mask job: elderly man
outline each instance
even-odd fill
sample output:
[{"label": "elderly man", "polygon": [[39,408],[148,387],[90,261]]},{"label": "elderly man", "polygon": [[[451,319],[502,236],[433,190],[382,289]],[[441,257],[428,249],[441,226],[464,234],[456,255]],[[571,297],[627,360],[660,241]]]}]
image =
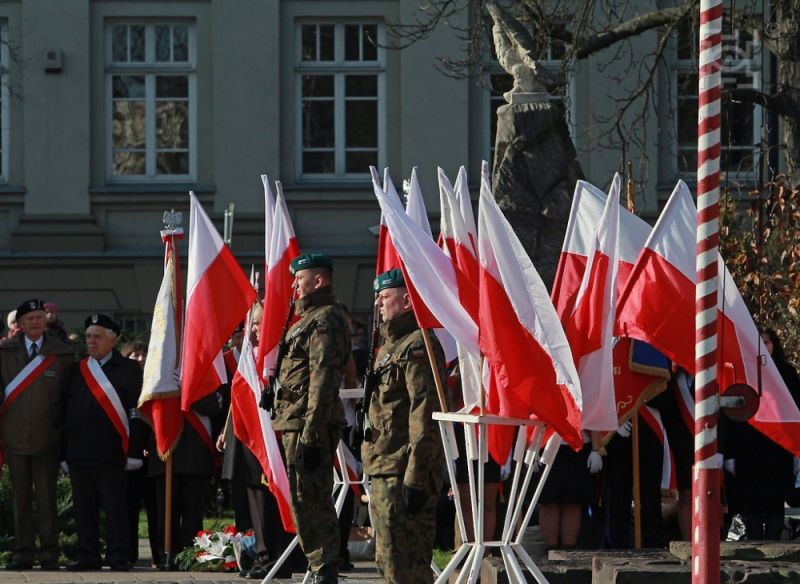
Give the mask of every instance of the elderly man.
[{"label": "elderly man", "polygon": [[312,572],[312,584],[325,584],[338,582],[337,560],[339,548],[339,531],[337,517],[331,498],[333,483],[332,469],[334,452],[346,424],[339,394],[340,383],[350,354],[351,344],[346,316],[337,304],[332,291],[332,260],[322,254],[304,254],[291,261],[290,270],[295,279],[297,298],[295,311],[299,319],[286,333],[287,348],[284,359],[279,363],[279,388],[275,396],[274,429],[281,431],[292,497],[292,512],[302,547]]},{"label": "elderly man", "polygon": [[430,343],[438,366],[436,372],[432,370],[421,331],[415,317],[401,270],[391,270],[378,276],[375,281],[376,300],[383,322],[380,330],[384,343],[376,356],[374,371],[379,378],[377,390],[371,395],[367,413],[370,426],[362,446],[363,471],[371,477],[371,503],[376,540],[376,563],[386,582],[411,583],[432,582],[432,572],[430,568],[435,530],[435,509],[442,478],[443,453],[438,426],[431,415],[438,409],[434,375],[438,375],[444,385],[444,355],[436,337],[429,334]]},{"label": "elderly man", "polygon": [[22,332],[0,343],[0,382],[4,389],[0,411],[0,435],[9,469],[14,509],[15,542],[13,560],[5,566],[10,570],[24,570],[32,567],[36,553],[34,523],[34,500],[40,541],[39,561],[42,569],[57,570],[59,557],[56,490],[62,425],[60,405],[70,367],[74,360],[73,349],[57,339],[45,337],[46,315],[43,302],[37,298],[22,303],[16,310],[17,323]]},{"label": "elderly man", "polygon": [[107,527],[107,547],[106,560],[114,571],[127,571],[129,567],[129,541],[126,468],[142,468],[142,458],[128,458],[128,450],[141,452],[141,444],[137,446],[131,443],[143,440],[144,436],[131,435],[132,419],[138,417],[136,407],[142,385],[142,369],[133,361],[124,357],[114,349],[120,330],[120,326],[104,314],[95,314],[85,320],[88,357],[73,367],[67,387],[65,429],[65,456],[71,480],[78,541],[78,560],[68,567],[74,571],[95,570],[101,567],[99,536],[99,508],[104,508]]}]

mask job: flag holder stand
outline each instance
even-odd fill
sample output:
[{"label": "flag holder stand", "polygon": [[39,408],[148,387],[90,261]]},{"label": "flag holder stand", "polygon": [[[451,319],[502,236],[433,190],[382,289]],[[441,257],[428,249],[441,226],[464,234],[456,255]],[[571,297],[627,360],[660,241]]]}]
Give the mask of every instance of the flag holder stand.
[{"label": "flag holder stand", "polygon": [[[354,480],[347,474],[347,460],[345,451],[347,447],[341,439],[335,451],[338,467],[333,468],[334,476],[334,485],[332,495],[335,499],[334,506],[338,518],[344,505],[348,489],[354,486],[361,486],[369,495],[369,485],[367,477],[362,472],[360,479]],[[299,544],[299,536],[295,535],[267,574],[262,583],[270,583],[290,555]],[[358,397],[358,391],[363,398],[363,389],[358,388],[351,390],[340,390],[341,397]],[[302,581],[305,584],[309,582],[313,572],[307,570]]]},{"label": "flag holder stand", "polygon": [[[462,569],[455,583],[475,583],[479,579],[482,560],[488,549],[499,549],[511,583],[525,583],[524,569],[528,570],[538,583],[548,583],[546,578],[522,545],[522,540],[551,468],[561,440],[556,436],[548,442],[540,456],[539,452],[544,438],[544,424],[538,420],[510,418],[491,415],[435,412],[432,417],[440,423],[448,471],[453,489],[458,520],[463,542],[448,564],[437,577],[436,584],[445,584],[460,565]],[[483,520],[485,501],[483,464],[488,460],[488,449],[487,430],[489,425],[517,426],[518,432],[512,455],[515,465],[511,488],[508,498],[509,506],[503,526],[502,535],[499,540],[485,539]],[[454,463],[458,456],[453,440],[454,432],[453,422],[464,424],[465,436],[474,436],[477,429],[477,453],[467,453],[467,457],[473,460],[479,460],[477,481],[473,472],[469,472],[470,502],[476,535],[472,541],[465,530],[461,505],[454,479]],[[525,494],[530,486],[534,471],[540,463],[545,465],[541,477],[531,500],[526,507]],[[527,427],[535,427],[533,439],[527,443]]]}]

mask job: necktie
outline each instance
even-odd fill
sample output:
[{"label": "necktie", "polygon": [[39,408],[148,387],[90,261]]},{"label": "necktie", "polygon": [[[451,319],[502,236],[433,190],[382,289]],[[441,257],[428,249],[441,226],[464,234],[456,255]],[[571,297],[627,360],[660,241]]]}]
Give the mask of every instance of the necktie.
[{"label": "necktie", "polygon": [[34,359],[37,356],[38,352],[38,347],[37,343],[32,343],[30,351],[30,360]]}]

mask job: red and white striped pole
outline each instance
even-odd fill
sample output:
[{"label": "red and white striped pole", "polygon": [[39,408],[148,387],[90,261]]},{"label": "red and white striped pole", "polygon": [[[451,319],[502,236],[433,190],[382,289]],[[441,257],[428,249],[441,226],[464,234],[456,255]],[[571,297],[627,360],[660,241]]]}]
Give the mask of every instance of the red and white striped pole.
[{"label": "red and white striped pole", "polygon": [[692,584],[718,584],[720,580],[719,562],[721,509],[720,500],[720,463],[717,444],[717,427],[719,404],[717,341],[718,270],[720,157],[720,121],[722,0],[701,0],[700,11],[699,55],[698,122],[696,272],[695,401],[695,444],[693,485],[692,556]]}]

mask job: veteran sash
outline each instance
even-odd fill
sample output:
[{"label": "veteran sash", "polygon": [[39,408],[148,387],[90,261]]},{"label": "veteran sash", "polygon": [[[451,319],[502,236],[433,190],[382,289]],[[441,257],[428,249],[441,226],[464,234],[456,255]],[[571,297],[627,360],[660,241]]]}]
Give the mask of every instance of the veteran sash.
[{"label": "veteran sash", "polygon": [[55,361],[56,357],[53,355],[46,356],[42,355],[37,355],[10,381],[5,390],[5,395],[3,403],[0,407],[0,418],[10,406],[35,380],[39,378],[50,365]]},{"label": "veteran sash", "polygon": [[126,457],[129,445],[129,425],[125,410],[116,390],[103,371],[98,361],[93,358],[86,358],[80,362],[80,371],[85,382],[90,391],[101,407],[119,435],[120,435],[123,453]]}]

